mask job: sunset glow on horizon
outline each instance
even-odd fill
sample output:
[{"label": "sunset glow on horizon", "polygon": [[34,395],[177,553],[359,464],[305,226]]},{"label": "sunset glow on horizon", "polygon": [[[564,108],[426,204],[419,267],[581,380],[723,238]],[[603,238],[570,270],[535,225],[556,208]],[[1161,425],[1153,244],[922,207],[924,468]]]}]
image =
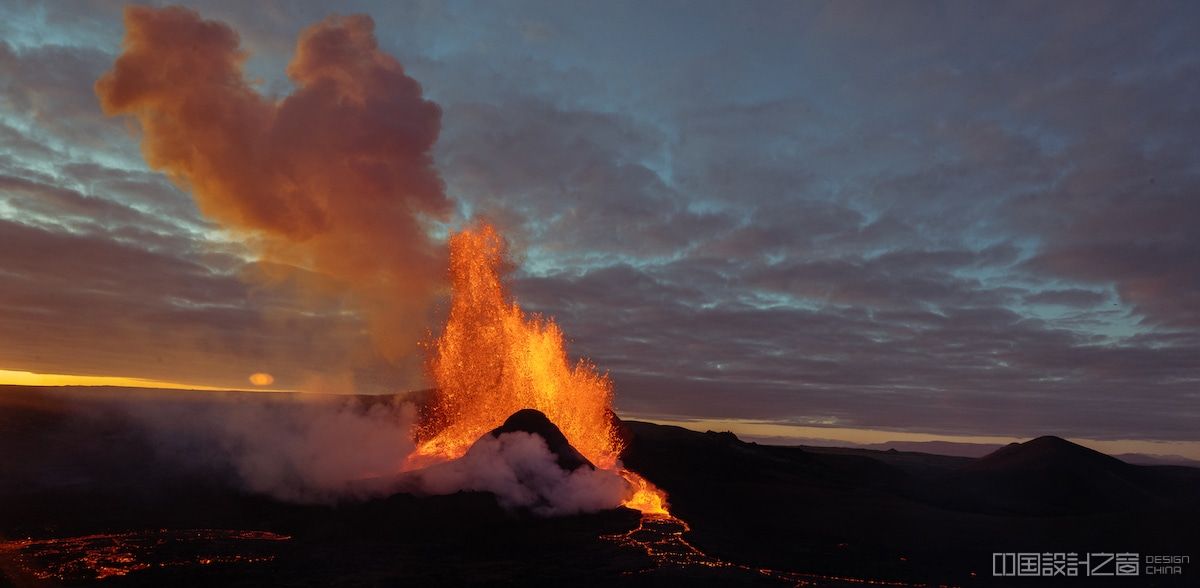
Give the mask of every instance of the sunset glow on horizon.
[{"label": "sunset glow on horizon", "polygon": [[247,377],[251,384],[261,387],[264,386],[268,386],[274,383],[275,379],[271,374],[262,372],[257,372]]},{"label": "sunset glow on horizon", "polygon": [[[937,442],[960,444],[1003,445],[1027,441],[1034,436],[1006,436],[950,434],[913,430],[896,430],[803,425],[733,419],[683,419],[636,415],[625,415],[626,418],[685,428],[697,431],[730,431],[744,441],[755,441],[768,444],[830,446],[875,445],[902,442],[924,443]],[[1200,441],[1164,441],[1133,439],[1095,439],[1083,437],[1070,437],[1070,441],[1110,455],[1133,453],[1149,456],[1180,457],[1200,461]]]},{"label": "sunset glow on horizon", "polygon": [[[71,386],[84,387],[90,386],[205,391],[250,391],[279,392],[290,391],[281,389],[225,387],[122,376],[75,375],[69,374],[38,373],[28,371],[0,369],[0,385],[47,387],[67,387]],[[255,383],[252,376],[251,382],[259,386],[266,386],[273,383],[273,379],[260,384]],[[268,374],[255,374],[255,376],[264,375]]]}]

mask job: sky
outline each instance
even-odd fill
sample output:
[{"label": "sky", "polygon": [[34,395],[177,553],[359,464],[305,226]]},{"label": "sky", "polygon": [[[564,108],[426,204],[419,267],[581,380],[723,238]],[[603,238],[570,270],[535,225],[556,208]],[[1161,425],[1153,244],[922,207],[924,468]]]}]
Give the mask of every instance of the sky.
[{"label": "sky", "polygon": [[[1045,434],[1100,440],[1151,440],[1200,448],[1200,97],[1200,5],[1183,2],[753,2],[228,2],[186,4],[239,33],[245,75],[263,97],[282,102],[300,87],[287,73],[300,33],[336,11],[370,15],[380,51],[394,56],[441,115],[429,152],[448,207],[426,228],[431,243],[483,216],[505,232],[513,255],[512,290],[523,307],[557,319],[574,355],[586,357],[612,376],[620,413],[683,422],[744,422],[811,430],[877,430],[933,436],[1028,437]],[[0,15],[0,373],[28,383],[37,374],[250,389],[250,374],[271,374],[273,388],[341,392],[401,391],[423,387],[419,353],[381,353],[361,309],[336,291],[295,287],[305,276],[279,276],[245,237],[201,211],[190,193],[145,162],[135,119],[104,114],[94,86],[122,52],[122,2],[30,3],[1,0]],[[437,329],[437,307],[402,316],[406,329]]]}]

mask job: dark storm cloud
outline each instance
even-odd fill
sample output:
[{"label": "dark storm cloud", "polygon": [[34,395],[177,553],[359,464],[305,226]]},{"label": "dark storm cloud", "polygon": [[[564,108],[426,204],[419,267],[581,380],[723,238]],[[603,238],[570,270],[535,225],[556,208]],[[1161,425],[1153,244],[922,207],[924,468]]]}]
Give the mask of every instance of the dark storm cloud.
[{"label": "dark storm cloud", "polygon": [[104,133],[118,130],[120,126],[104,118],[94,98],[87,93],[96,76],[113,57],[108,53],[98,49],[50,45],[20,50],[0,40],[0,89],[0,97],[5,105],[5,110],[19,116],[42,132],[69,143],[72,148],[89,147],[98,149],[111,148],[104,140]]},{"label": "dark storm cloud", "polygon": [[[373,13],[383,49],[394,54],[444,112],[436,164],[464,214],[484,214],[503,226],[520,256],[515,290],[524,306],[558,317],[574,352],[612,371],[620,409],[647,414],[741,418],[952,433],[1041,434],[1198,440],[1194,426],[1200,381],[1200,208],[1200,48],[1192,29],[1200,13],[1187,3],[929,4],[859,2],[653,5],[638,7],[638,19],[615,18],[612,6],[529,2],[505,6],[355,5],[342,10]],[[140,341],[184,323],[214,367],[227,343],[242,353],[274,353],[281,365],[312,365],[303,344],[330,320],[339,337],[353,328],[327,314],[291,320],[296,301],[271,297],[237,279],[246,251],[213,235],[184,194],[141,166],[135,144],[119,125],[99,119],[89,87],[120,48],[116,7],[98,6],[65,14],[47,8],[42,19],[12,13],[0,52],[0,134],[5,230],[21,235],[36,261],[46,252],[96,248],[94,264],[133,266],[104,270],[52,261],[21,264],[14,253],[2,265],[8,322],[70,342],[90,368],[120,361],[121,353],[95,344],[118,326]],[[288,60],[297,31],[325,16],[326,7],[303,2],[282,12],[272,6],[216,3],[200,10],[234,25],[255,54],[246,65],[268,95],[289,93],[287,81],[269,76]],[[121,299],[117,283],[146,283]],[[80,272],[80,286],[67,288],[63,272]],[[15,26],[46,32],[35,44]]]},{"label": "dark storm cloud", "polygon": [[168,229],[173,226],[168,222],[113,201],[97,197],[87,196],[72,189],[49,185],[18,177],[0,174],[0,193],[4,194],[9,205],[24,212],[40,215],[44,218],[53,218],[59,222],[74,220],[94,223],[106,228],[115,225],[132,225]]},{"label": "dark storm cloud", "polygon": [[48,158],[56,155],[54,151],[36,140],[29,137],[18,130],[6,124],[0,124],[0,143],[4,148],[5,152],[10,156],[14,154],[21,154],[28,157]]},{"label": "dark storm cloud", "polygon": [[[704,286],[691,282],[684,288],[626,268],[620,271],[598,270],[581,277],[557,276],[522,280],[518,292],[536,308],[554,308],[577,349],[587,349],[594,361],[611,369],[620,391],[618,402],[622,409],[652,414],[776,420],[780,414],[792,414],[797,424],[819,423],[914,430],[937,430],[964,434],[1055,431],[1073,435],[1138,436],[1144,428],[1166,438],[1190,439],[1194,413],[1179,404],[1195,394],[1194,360],[1199,349],[1194,339],[1162,347],[1164,341],[1150,338],[1117,346],[1000,308],[864,311],[855,305],[814,309],[756,306],[729,301],[713,306]],[[682,412],[675,399],[682,396],[692,402]]]},{"label": "dark storm cloud", "polygon": [[1057,228],[1046,236],[1046,246],[1028,262],[1030,268],[1041,273],[1071,278],[1095,284],[1113,284],[1122,300],[1132,304],[1151,321],[1186,328],[1200,327],[1200,237],[1187,219],[1200,218],[1200,177],[1195,172],[1152,166],[1147,170],[1129,169],[1138,165],[1123,162],[1112,163],[1128,173],[1105,174],[1093,183],[1084,178],[1068,177],[1058,192],[1049,194],[1041,205],[1058,212]]},{"label": "dark storm cloud", "polygon": [[1076,288],[1057,290],[1048,290],[1032,293],[1024,297],[1025,303],[1036,304],[1048,304],[1084,308],[1093,307],[1108,300],[1108,296],[1101,292]]},{"label": "dark storm cloud", "polygon": [[540,249],[553,256],[572,257],[616,255],[651,256],[668,254],[689,246],[698,236],[729,225],[730,220],[717,213],[689,210],[687,199],[665,182],[652,166],[666,147],[661,134],[624,116],[582,110],[562,109],[542,101],[527,100],[499,105],[474,103],[454,105],[446,116],[455,120],[453,129],[440,148],[440,165],[452,173],[453,188],[467,195],[477,214],[488,216],[515,231],[516,244]]},{"label": "dark storm cloud", "polygon": [[853,257],[828,260],[803,260],[789,261],[748,268],[743,275],[746,285],[764,291],[783,293],[798,298],[843,305],[858,305],[871,308],[922,307],[1000,306],[1008,302],[1015,289],[1010,287],[984,287],[977,278],[956,277],[955,271],[983,267],[985,262],[998,257],[1003,260],[1008,251],[1002,250],[966,251],[895,251],[864,259]]},{"label": "dark storm cloud", "polygon": [[191,198],[173,185],[161,174],[140,170],[115,169],[94,163],[72,162],[61,165],[61,171],[87,192],[120,195],[125,202],[142,210],[150,210],[173,221],[199,226],[208,226],[210,222],[201,218]]}]

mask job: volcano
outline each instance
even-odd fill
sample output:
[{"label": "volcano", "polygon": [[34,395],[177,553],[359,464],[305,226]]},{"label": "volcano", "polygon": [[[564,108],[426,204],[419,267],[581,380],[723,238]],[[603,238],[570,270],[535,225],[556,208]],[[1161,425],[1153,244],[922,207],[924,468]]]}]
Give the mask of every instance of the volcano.
[{"label": "volcano", "polygon": [[399,490],[425,495],[442,495],[460,492],[486,492],[494,495],[501,506],[510,511],[531,513],[540,516],[558,516],[617,509],[639,490],[626,476],[637,478],[635,474],[612,468],[599,468],[574,447],[559,427],[540,411],[533,409],[521,409],[509,416],[503,424],[482,435],[459,457],[402,474]]},{"label": "volcano", "polygon": [[[614,490],[624,495],[619,503],[647,514],[668,515],[666,494],[637,473],[621,467],[619,458],[625,444],[612,412],[613,388],[608,376],[584,359],[570,361],[562,332],[552,318],[526,314],[508,291],[505,276],[508,243],[493,226],[484,222],[450,236],[451,307],[441,334],[427,345],[430,379],[436,384],[422,408],[422,419],[415,432],[417,447],[404,463],[403,470],[425,470],[420,478],[432,482],[437,491],[468,489],[493,491],[506,503],[507,490],[527,494],[516,483],[553,502],[556,495],[546,493],[545,483],[587,500],[552,507],[551,512],[611,508],[609,501]],[[497,416],[512,415],[501,427],[493,430]],[[453,471],[450,485],[439,482],[439,476]],[[554,462],[549,470],[540,462],[541,453]],[[497,460],[492,464],[481,463],[486,454]],[[453,461],[458,465],[439,468],[439,464]]]},{"label": "volcano", "polygon": [[492,438],[498,438],[507,433],[522,432],[538,436],[545,442],[548,449],[554,456],[559,467],[565,471],[570,472],[582,467],[596,469],[594,465],[575,448],[571,445],[559,428],[542,412],[534,409],[523,409],[514,413],[500,426],[492,430],[489,434]]}]

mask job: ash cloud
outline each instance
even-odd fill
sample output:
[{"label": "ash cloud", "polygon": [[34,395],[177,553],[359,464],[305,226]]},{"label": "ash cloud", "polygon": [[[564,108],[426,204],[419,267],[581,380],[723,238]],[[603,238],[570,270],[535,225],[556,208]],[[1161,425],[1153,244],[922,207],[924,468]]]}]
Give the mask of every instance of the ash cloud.
[{"label": "ash cloud", "polygon": [[[105,114],[131,116],[140,126],[143,154],[148,164],[194,195],[201,210],[225,227],[244,234],[272,268],[297,268],[329,280],[306,289],[333,297],[349,291],[351,305],[366,317],[376,350],[382,358],[415,366],[416,341],[422,336],[427,311],[442,282],[443,254],[429,234],[430,222],[447,218],[452,208],[429,153],[441,127],[441,112],[396,60],[378,49],[372,19],[366,16],[331,17],[302,32],[287,72],[296,89],[281,100],[262,95],[243,73],[247,56],[234,29],[221,22],[205,20],[188,8],[127,7],[123,53],[94,86]],[[288,270],[272,270],[259,275],[269,282],[284,282]]]}]

